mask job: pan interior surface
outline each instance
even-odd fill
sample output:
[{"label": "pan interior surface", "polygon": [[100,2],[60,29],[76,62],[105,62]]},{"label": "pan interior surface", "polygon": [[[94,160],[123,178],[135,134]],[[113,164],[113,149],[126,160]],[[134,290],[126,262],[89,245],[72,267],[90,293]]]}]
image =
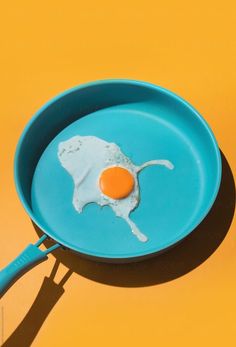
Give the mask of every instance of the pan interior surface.
[{"label": "pan interior surface", "polygon": [[[104,258],[130,258],[142,256],[162,250],[178,242],[192,231],[205,216],[212,204],[218,189],[219,179],[219,161],[217,149],[212,133],[201,118],[197,116],[194,110],[186,104],[182,104],[178,99],[167,102],[165,95],[161,95],[156,99],[145,99],[138,102],[133,102],[108,106],[87,115],[74,121],[57,134],[44,150],[38,162],[33,177],[31,189],[31,200],[32,210],[36,220],[48,231],[49,235],[57,241],[74,250],[88,255]],[[61,141],[67,140],[76,135],[93,135],[106,141],[116,143],[121,149],[123,153],[131,159],[134,164],[140,165],[145,162],[154,159],[169,159],[174,165],[174,170],[169,170],[160,166],[148,167],[139,174],[140,203],[130,216],[137,226],[148,238],[148,242],[141,242],[132,234],[128,225],[124,220],[116,216],[109,206],[101,207],[93,203],[87,205],[80,215],[75,209],[72,203],[74,185],[71,177],[62,167],[57,157],[58,146]]]}]

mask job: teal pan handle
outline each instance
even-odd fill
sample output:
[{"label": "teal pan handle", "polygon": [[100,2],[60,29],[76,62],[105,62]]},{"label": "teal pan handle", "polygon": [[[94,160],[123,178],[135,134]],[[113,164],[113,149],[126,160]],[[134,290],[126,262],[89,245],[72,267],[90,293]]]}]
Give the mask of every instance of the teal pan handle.
[{"label": "teal pan handle", "polygon": [[35,244],[29,244],[13,261],[0,271],[0,297],[2,297],[5,293],[16,281],[20,277],[29,270],[38,264],[44,261],[48,258],[47,254],[51,252],[60,246],[59,244],[55,244],[51,247],[45,250],[44,251],[38,248],[47,237],[47,235],[43,235]]}]

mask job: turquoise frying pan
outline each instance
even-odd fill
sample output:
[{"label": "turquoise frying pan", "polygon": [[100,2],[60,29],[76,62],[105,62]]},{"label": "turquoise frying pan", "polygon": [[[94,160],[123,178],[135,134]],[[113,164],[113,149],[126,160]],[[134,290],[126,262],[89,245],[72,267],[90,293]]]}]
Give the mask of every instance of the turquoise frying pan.
[{"label": "turquoise frying pan", "polygon": [[[116,262],[136,261],[163,251],[176,244],[188,235],[206,216],[216,198],[221,178],[221,160],[219,150],[214,135],[205,121],[194,108],[181,98],[166,89],[144,82],[128,80],[105,80],[78,86],[56,97],[40,109],[26,127],[21,137],[16,151],[14,172],[17,191],[24,208],[32,220],[44,233],[35,245],[30,244],[16,259],[0,272],[0,291],[1,295],[24,272],[47,258],[47,254],[61,246],[67,250],[72,250],[82,255],[99,261]],[[109,143],[115,143],[134,165],[139,166],[150,160],[167,160],[175,167],[171,171],[164,165],[148,166],[138,174],[137,188],[141,194],[138,206],[130,213],[130,219],[149,240],[143,243],[131,233],[130,227],[124,219],[116,216],[110,206],[101,207],[92,202],[83,209],[82,213],[78,213],[73,204],[74,179],[62,166],[58,158],[59,145],[77,136],[83,137],[92,136]],[[38,247],[48,237],[54,241],[54,246],[43,251]],[[93,147],[95,158],[100,156],[99,148]]]}]

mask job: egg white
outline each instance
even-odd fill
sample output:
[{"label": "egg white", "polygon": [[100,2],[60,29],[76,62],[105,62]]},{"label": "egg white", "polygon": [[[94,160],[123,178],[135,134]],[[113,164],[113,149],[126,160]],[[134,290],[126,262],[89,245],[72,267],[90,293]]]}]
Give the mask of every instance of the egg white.
[{"label": "egg white", "polygon": [[[118,145],[107,142],[95,136],[78,136],[73,137],[66,141],[60,143],[58,147],[58,157],[63,168],[69,173],[73,180],[74,184],[74,190],[72,202],[74,207],[78,213],[81,213],[84,207],[89,203],[94,202],[101,206],[109,205],[116,215],[124,219],[130,227],[132,232],[140,241],[145,242],[149,239],[143,234],[129,217],[131,211],[137,207],[140,197],[140,193],[137,175],[143,168],[152,165],[163,165],[169,169],[174,169],[173,164],[167,160],[152,160],[140,166],[134,165],[130,159],[124,155]],[[109,197],[103,194],[99,186],[99,179],[102,171],[109,167],[118,166],[125,168],[133,175],[134,181],[134,187],[132,192],[125,198],[116,200]]]}]

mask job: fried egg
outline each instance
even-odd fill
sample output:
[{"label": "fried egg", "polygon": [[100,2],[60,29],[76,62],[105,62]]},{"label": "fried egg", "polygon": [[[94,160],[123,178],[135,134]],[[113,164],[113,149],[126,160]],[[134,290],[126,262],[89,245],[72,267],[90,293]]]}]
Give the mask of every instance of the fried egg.
[{"label": "fried egg", "polygon": [[168,160],[153,160],[146,162],[140,166],[135,165],[128,157],[123,154],[119,146],[114,143],[107,142],[95,136],[78,136],[73,137],[66,141],[59,143],[58,150],[58,158],[63,168],[68,172],[72,179],[74,184],[74,189],[72,201],[74,207],[77,212],[81,213],[86,205],[92,202],[102,206],[109,205],[117,216],[124,219],[128,224],[132,232],[140,241],[145,242],[148,240],[147,236],[141,232],[134,222],[130,218],[130,214],[138,205],[140,198],[140,192],[138,178],[138,173],[146,167],[153,165],[162,165],[171,171],[175,166]]}]

